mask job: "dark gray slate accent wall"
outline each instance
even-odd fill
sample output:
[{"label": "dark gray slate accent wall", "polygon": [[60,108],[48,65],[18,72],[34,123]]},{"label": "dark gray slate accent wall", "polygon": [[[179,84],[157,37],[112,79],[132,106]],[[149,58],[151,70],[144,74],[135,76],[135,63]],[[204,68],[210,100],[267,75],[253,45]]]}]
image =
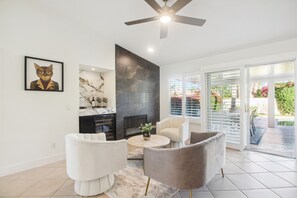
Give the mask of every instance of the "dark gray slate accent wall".
[{"label": "dark gray slate accent wall", "polygon": [[159,102],[160,94],[160,70],[158,66],[121,47],[117,45],[115,50],[116,54],[116,68],[115,66],[116,74],[116,134],[118,140],[124,138],[123,123],[124,117],[128,116],[143,115],[147,115],[147,120],[155,125],[156,122],[159,121],[160,106]]}]

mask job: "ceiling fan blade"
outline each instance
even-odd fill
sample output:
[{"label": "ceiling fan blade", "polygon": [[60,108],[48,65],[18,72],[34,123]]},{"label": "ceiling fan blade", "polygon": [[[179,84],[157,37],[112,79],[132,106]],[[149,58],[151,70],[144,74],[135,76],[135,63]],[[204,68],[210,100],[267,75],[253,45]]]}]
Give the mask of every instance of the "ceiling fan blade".
[{"label": "ceiling fan blade", "polygon": [[205,19],[201,19],[189,17],[177,15],[174,15],[173,19],[172,20],[176,22],[181,23],[197,26],[203,26],[206,21]]},{"label": "ceiling fan blade", "polygon": [[151,18],[146,18],[132,21],[126,22],[124,23],[127,25],[133,25],[137,24],[144,23],[156,20],[159,18],[157,17],[149,17]]},{"label": "ceiling fan blade", "polygon": [[160,38],[163,39],[167,37],[168,29],[168,25],[163,23],[162,22],[161,27]]},{"label": "ceiling fan blade", "polygon": [[173,13],[173,14],[177,12],[193,0],[177,0],[170,8]]},{"label": "ceiling fan blade", "polygon": [[154,0],[145,0],[156,12],[161,13],[162,11],[162,9],[158,3]]}]

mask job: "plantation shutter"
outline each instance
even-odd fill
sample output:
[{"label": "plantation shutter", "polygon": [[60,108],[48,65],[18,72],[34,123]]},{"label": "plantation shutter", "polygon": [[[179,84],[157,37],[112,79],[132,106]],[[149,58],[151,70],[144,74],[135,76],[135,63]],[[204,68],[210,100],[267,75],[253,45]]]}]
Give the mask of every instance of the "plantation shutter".
[{"label": "plantation shutter", "polygon": [[176,77],[174,78],[170,78],[169,82],[170,100],[170,114],[173,115],[182,115],[182,102],[183,96],[182,81],[182,77]]},{"label": "plantation shutter", "polygon": [[200,117],[200,93],[201,89],[200,82],[200,76],[196,75],[197,76],[189,76],[185,77],[185,85],[186,103],[186,116],[191,117]]},{"label": "plantation shutter", "polygon": [[235,70],[231,71],[226,71],[222,72],[210,73],[206,74],[206,105],[207,103],[206,112],[206,130],[213,132],[224,132],[226,135],[226,139],[227,147],[236,148],[240,148],[240,102],[240,70]]}]

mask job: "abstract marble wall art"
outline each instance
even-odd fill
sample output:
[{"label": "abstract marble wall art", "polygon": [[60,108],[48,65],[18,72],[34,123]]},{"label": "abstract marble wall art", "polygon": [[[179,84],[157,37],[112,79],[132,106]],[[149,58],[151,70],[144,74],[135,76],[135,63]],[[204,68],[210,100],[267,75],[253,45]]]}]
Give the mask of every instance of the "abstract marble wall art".
[{"label": "abstract marble wall art", "polygon": [[104,96],[104,78],[103,74],[98,72],[80,71],[79,78],[80,101],[80,107],[91,107],[93,98],[94,98],[96,106],[98,107],[102,105],[100,101]]}]

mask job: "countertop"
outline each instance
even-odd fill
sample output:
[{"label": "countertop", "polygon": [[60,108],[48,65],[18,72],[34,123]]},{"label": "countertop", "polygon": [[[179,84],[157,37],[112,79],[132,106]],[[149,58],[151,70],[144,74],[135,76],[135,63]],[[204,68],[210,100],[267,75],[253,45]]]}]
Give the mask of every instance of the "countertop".
[{"label": "countertop", "polygon": [[111,114],[116,113],[116,109],[114,108],[89,108],[85,109],[79,109],[79,116],[87,116],[94,115],[107,114]]}]

